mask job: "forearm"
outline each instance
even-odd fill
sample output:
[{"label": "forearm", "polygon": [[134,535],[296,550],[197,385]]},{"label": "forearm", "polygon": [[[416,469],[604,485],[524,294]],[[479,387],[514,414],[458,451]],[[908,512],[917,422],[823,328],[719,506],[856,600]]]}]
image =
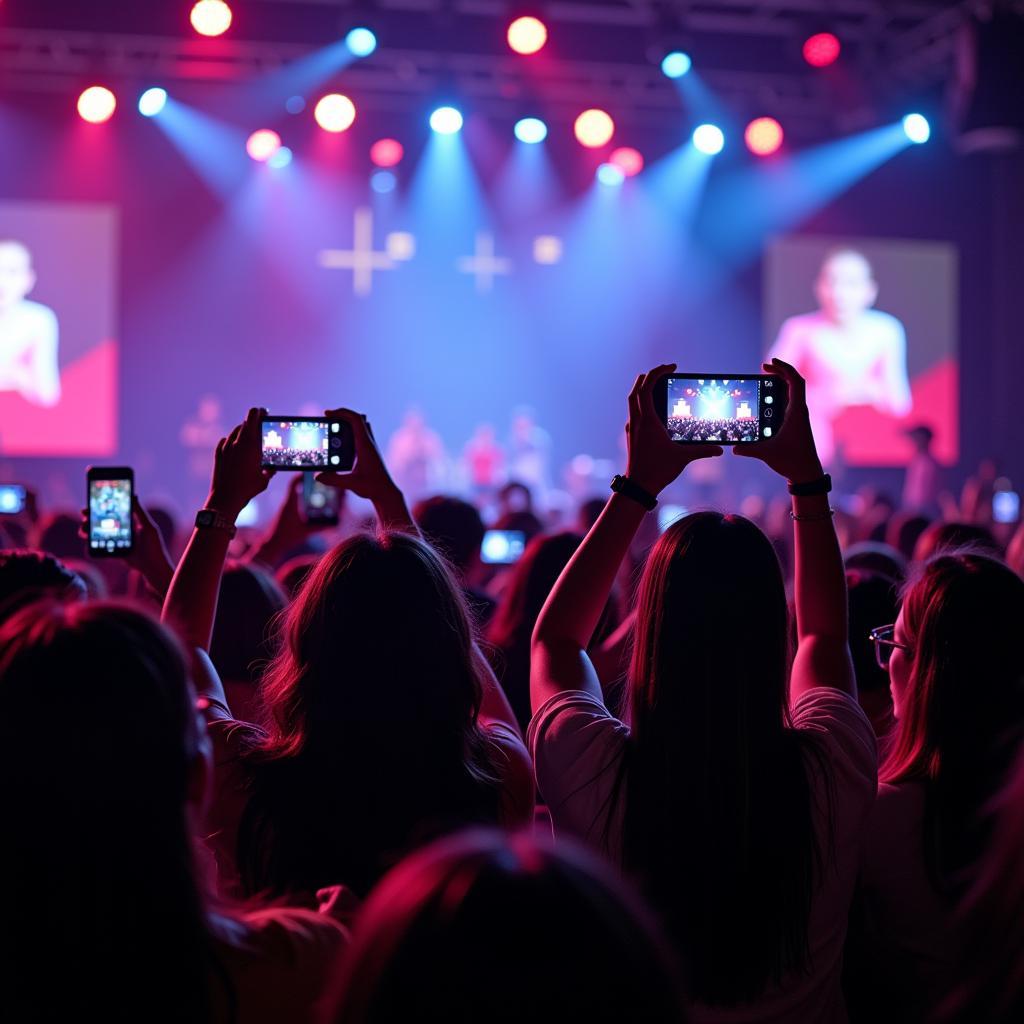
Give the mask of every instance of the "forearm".
[{"label": "forearm", "polygon": [[533,635],[534,644],[571,644],[581,650],[586,649],[598,624],[622,561],[645,514],[644,508],[632,499],[619,494],[614,494],[556,582],[540,614]]},{"label": "forearm", "polygon": [[373,503],[379,524],[383,529],[420,535],[419,528],[413,519],[401,490],[391,482],[387,487],[382,489],[380,493],[374,496]]},{"label": "forearm", "polygon": [[847,594],[844,564],[830,509],[828,495],[793,497],[795,557],[794,592],[798,639],[810,636],[831,637],[846,645],[848,637]]},{"label": "forearm", "polygon": [[171,581],[164,604],[162,618],[173,626],[188,646],[209,651],[216,613],[221,577],[231,538],[226,530],[207,528],[194,530],[185,552]]}]

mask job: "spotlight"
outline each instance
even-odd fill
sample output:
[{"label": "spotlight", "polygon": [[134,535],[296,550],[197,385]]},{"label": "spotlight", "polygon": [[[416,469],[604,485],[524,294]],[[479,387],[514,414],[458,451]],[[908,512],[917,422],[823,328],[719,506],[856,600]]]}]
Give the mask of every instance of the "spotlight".
[{"label": "spotlight", "polygon": [[523,143],[533,144],[542,142],[547,136],[548,128],[542,120],[532,117],[520,119],[514,126],[514,133],[516,138]]},{"label": "spotlight", "polygon": [[404,155],[404,149],[401,143],[394,139],[386,138],[377,141],[371,146],[370,155],[371,162],[378,167],[387,168],[394,167],[400,163]]},{"label": "spotlight", "polygon": [[210,37],[222,35],[230,27],[232,20],[232,10],[224,0],[197,0],[191,11],[190,18],[192,26],[199,34]]},{"label": "spotlight", "polygon": [[699,151],[708,155],[715,155],[721,152],[724,147],[724,135],[721,129],[715,125],[707,123],[698,126],[694,131],[692,137],[693,144]]},{"label": "spotlight", "polygon": [[314,117],[319,126],[324,130],[331,133],[340,133],[346,131],[354,122],[356,115],[355,106],[349,98],[341,94],[327,94],[318,101],[314,110]]},{"label": "spotlight", "polygon": [[375,35],[370,29],[363,27],[357,27],[349,31],[345,38],[345,45],[352,55],[359,58],[368,56],[373,53],[377,46],[377,40]]},{"label": "spotlight", "polygon": [[639,151],[631,147],[621,147],[612,151],[609,157],[609,163],[619,168],[623,173],[625,177],[632,177],[640,173],[644,165],[644,160]]},{"label": "spotlight", "polygon": [[454,134],[460,131],[463,125],[463,116],[456,108],[448,106],[444,106],[436,109],[431,115],[429,121],[431,129],[436,133],[446,135]]},{"label": "spotlight", "polygon": [[822,68],[833,64],[839,57],[841,48],[839,39],[832,32],[822,32],[810,36],[803,44],[803,55],[806,62],[813,67]]},{"label": "spotlight", "polygon": [[680,78],[689,72],[692,66],[692,61],[689,55],[681,51],[672,51],[665,56],[661,63],[661,69],[666,76],[672,79]]},{"label": "spotlight", "polygon": [[387,194],[393,191],[397,185],[397,180],[395,174],[388,170],[378,170],[371,175],[370,184],[372,190],[379,194]]},{"label": "spotlight", "polygon": [[783,130],[778,121],[770,117],[761,117],[752,121],[747,125],[744,135],[745,142],[750,152],[758,156],[768,156],[778,151],[782,144],[784,136]]},{"label": "spotlight", "polygon": [[77,109],[80,116],[89,123],[98,124],[104,123],[111,118],[116,108],[116,98],[110,90],[101,86],[94,86],[86,89],[80,94],[77,103]]},{"label": "spotlight", "polygon": [[542,49],[546,42],[548,34],[547,29],[543,22],[534,17],[527,16],[517,18],[510,24],[507,34],[508,44],[514,52],[524,55],[534,54]]},{"label": "spotlight", "polygon": [[614,133],[614,123],[611,117],[605,111],[598,109],[588,109],[579,115],[575,122],[574,129],[576,138],[580,144],[588,148],[598,148],[606,144],[612,137]]},{"label": "spotlight", "polygon": [[281,138],[274,130],[262,129],[254,132],[250,135],[246,143],[247,154],[255,161],[260,162],[267,162],[281,147]]},{"label": "spotlight", "polygon": [[141,95],[138,102],[138,110],[144,117],[153,117],[160,113],[165,107],[168,97],[166,90],[159,87],[153,87],[144,91]]},{"label": "spotlight", "polygon": [[287,167],[293,161],[293,151],[288,147],[284,146],[280,146],[269,158],[266,162],[269,167],[277,169]]},{"label": "spotlight", "polygon": [[923,144],[929,140],[931,132],[929,121],[920,113],[912,113],[905,116],[902,120],[902,127],[908,139],[915,144]]},{"label": "spotlight", "polygon": [[598,181],[602,184],[608,186],[620,186],[624,181],[626,176],[621,167],[611,163],[603,163],[597,168],[596,175]]}]

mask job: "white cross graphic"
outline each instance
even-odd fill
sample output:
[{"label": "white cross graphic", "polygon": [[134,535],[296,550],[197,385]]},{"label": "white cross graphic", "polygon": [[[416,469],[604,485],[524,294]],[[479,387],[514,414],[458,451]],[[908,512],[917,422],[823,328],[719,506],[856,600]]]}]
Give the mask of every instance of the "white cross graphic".
[{"label": "white cross graphic", "polygon": [[510,259],[495,257],[494,235],[484,232],[476,234],[475,255],[460,258],[457,262],[457,268],[460,272],[474,275],[476,280],[476,288],[479,293],[492,290],[495,275],[507,275],[511,273],[512,263]]},{"label": "white cross graphic", "polygon": [[329,269],[347,269],[353,271],[353,293],[359,296],[365,296],[371,293],[373,271],[396,270],[396,262],[387,251],[377,251],[373,249],[373,211],[366,206],[355,209],[354,218],[353,248],[349,250],[330,249],[320,250],[319,262],[322,267]]}]

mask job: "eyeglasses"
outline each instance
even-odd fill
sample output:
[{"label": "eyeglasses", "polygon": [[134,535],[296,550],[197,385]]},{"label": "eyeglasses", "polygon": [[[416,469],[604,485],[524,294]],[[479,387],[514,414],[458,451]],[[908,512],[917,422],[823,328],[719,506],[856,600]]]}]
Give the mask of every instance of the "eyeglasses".
[{"label": "eyeglasses", "polygon": [[876,628],[870,631],[869,638],[874,644],[876,662],[880,668],[887,671],[893,649],[899,649],[909,652],[913,649],[908,645],[893,640],[895,628],[894,623]]}]

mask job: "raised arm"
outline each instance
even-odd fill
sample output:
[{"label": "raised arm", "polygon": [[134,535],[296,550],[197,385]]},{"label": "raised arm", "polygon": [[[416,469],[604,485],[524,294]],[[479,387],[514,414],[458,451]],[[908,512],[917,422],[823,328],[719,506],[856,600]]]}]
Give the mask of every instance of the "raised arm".
[{"label": "raised arm", "polygon": [[[614,494],[561,574],[542,609],[534,631],[531,652],[531,702],[534,713],[550,697],[567,690],[583,690],[600,699],[601,686],[587,650],[615,580],[620,565],[647,510],[640,502],[619,492]],[[627,480],[655,498],[694,459],[722,454],[722,448],[714,445],[683,445],[673,442],[655,410],[654,389],[658,380],[675,369],[674,364],[666,364],[638,377],[629,396]]]},{"label": "raised arm", "polygon": [[219,442],[216,450],[211,488],[205,507],[220,514],[216,524],[194,529],[190,541],[171,581],[163,607],[163,619],[171,624],[189,647],[209,651],[224,563],[234,533],[232,526],[240,511],[254,497],[266,488],[274,472],[261,469],[261,435],[260,420],[265,410],[254,408],[249,410],[246,420]]},{"label": "raised arm", "polygon": [[[826,491],[816,494],[792,497],[795,550],[795,572],[794,589],[798,645],[791,675],[791,692],[794,698],[817,686],[835,687],[856,697],[856,686],[848,643],[847,591],[844,566]],[[734,448],[737,455],[759,458],[792,485],[813,485],[825,477],[816,449],[807,410],[804,380],[792,366],[776,358],[763,366],[765,372],[785,379],[789,396],[783,426],[773,439]]]}]

